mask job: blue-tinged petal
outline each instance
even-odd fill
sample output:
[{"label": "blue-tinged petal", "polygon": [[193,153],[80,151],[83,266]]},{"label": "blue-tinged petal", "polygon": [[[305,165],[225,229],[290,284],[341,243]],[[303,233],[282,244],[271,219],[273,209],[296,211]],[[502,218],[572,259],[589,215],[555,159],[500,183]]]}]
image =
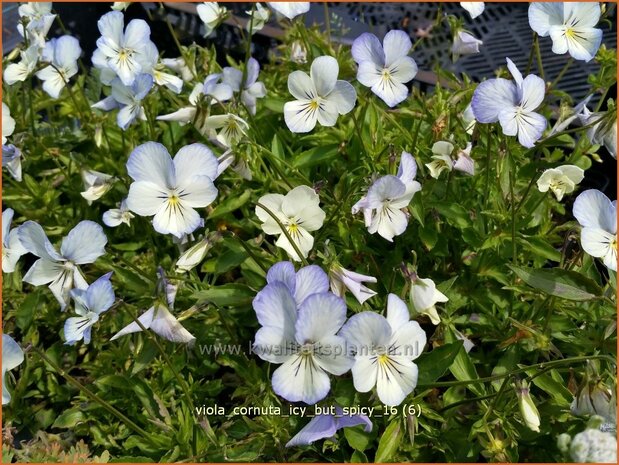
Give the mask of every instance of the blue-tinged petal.
[{"label": "blue-tinged petal", "polygon": [[283,363],[290,358],[290,356],[296,353],[298,349],[294,339],[289,339],[283,329],[270,326],[264,326],[257,331],[252,348],[253,352],[262,359],[270,362],[279,364]]},{"label": "blue-tinged petal", "polygon": [[135,99],[139,101],[143,100],[152,88],[154,83],[153,77],[149,74],[143,73],[137,76],[132,86],[132,89]]},{"label": "blue-tinged petal", "polygon": [[409,34],[400,30],[392,30],[386,34],[383,40],[383,46],[385,58],[385,67],[389,68],[398,60],[406,56],[412,47],[412,43]]},{"label": "blue-tinged petal", "polygon": [[317,294],[313,294],[306,298],[299,309],[297,320],[295,324],[295,335],[296,341],[300,344],[315,343],[329,336],[333,336],[340,330],[346,319],[346,304],[343,299],[329,292],[324,292]]},{"label": "blue-tinged petal", "polygon": [[334,89],[327,98],[329,102],[333,102],[334,103],[338,113],[342,115],[350,112],[355,106],[357,96],[354,88],[348,81],[338,80]]},{"label": "blue-tinged petal", "polygon": [[367,87],[372,87],[378,83],[379,83],[382,78],[383,67],[374,63],[370,61],[365,61],[360,63],[357,73],[357,80],[363,85]]},{"label": "blue-tinged petal", "polygon": [[37,223],[33,221],[27,221],[18,228],[18,233],[19,239],[25,249],[29,252],[41,258],[43,258],[49,261],[61,261],[62,257],[54,248],[47,237],[42,227]]},{"label": "blue-tinged petal", "polygon": [[15,368],[23,362],[24,358],[24,354],[20,346],[9,336],[3,333],[2,346],[2,404],[4,405],[10,403],[11,397],[7,384],[6,375],[7,371]]},{"label": "blue-tinged petal", "polygon": [[109,272],[99,278],[89,286],[86,292],[86,298],[89,310],[98,314],[100,314],[108,310],[113,304],[115,300],[115,296],[110,279],[113,272]]},{"label": "blue-tinged petal", "polygon": [[172,159],[164,145],[154,142],[147,142],[135,148],[131,154],[127,162],[127,171],[130,177],[135,181],[147,181],[155,184],[161,188],[174,188],[176,184],[175,170]]},{"label": "blue-tinged petal", "polygon": [[531,112],[535,110],[540,106],[544,99],[546,86],[544,80],[537,76],[533,75],[528,75],[524,80],[522,84],[522,97],[521,106],[523,111],[527,112]]},{"label": "blue-tinged petal", "polygon": [[162,234],[171,234],[179,238],[186,234],[190,234],[200,227],[202,221],[200,215],[192,208],[183,202],[177,199],[169,198],[163,205],[155,215],[153,219],[153,226],[156,231]]},{"label": "blue-tinged petal", "polygon": [[65,344],[72,345],[83,339],[86,329],[90,328],[94,322],[89,317],[83,316],[78,317],[72,317],[67,319],[64,326]]},{"label": "blue-tinged petal", "polygon": [[148,42],[150,42],[150,28],[146,22],[146,21],[139,19],[132,19],[126,27],[123,39],[123,48],[140,50],[145,47]]},{"label": "blue-tinged petal", "polygon": [[342,336],[330,336],[322,337],[320,341],[314,344],[313,349],[313,356],[317,365],[325,371],[338,376],[342,375],[350,370],[354,363],[354,359],[352,355],[348,353],[347,341]]},{"label": "blue-tinged petal", "polygon": [[199,208],[203,208],[211,204],[217,197],[218,191],[210,177],[198,175],[186,180],[179,180],[178,190],[176,192],[179,201],[184,207]]},{"label": "blue-tinged petal", "polygon": [[296,355],[291,357],[285,362],[273,373],[272,380],[273,389],[276,394],[291,402],[297,402],[301,401],[311,405],[325,398],[329,392],[330,388],[330,381],[328,376],[316,363],[311,355]]},{"label": "blue-tinged petal", "polygon": [[61,246],[61,254],[67,259],[78,265],[81,264],[93,263],[96,259],[105,254],[105,246],[107,243],[107,238],[102,227],[93,221],[85,220],[77,224],[63,240]]},{"label": "blue-tinged petal", "polygon": [[55,63],[57,67],[66,68],[72,66],[77,61],[80,56],[82,51],[79,42],[76,38],[66,35],[59,38],[56,42],[54,48],[54,53]]},{"label": "blue-tinged petal", "polygon": [[284,283],[291,293],[294,294],[296,285],[296,274],[294,266],[290,261],[283,261],[277,263],[271,267],[267,273],[266,280],[268,284],[276,282]]},{"label": "blue-tinged petal", "polygon": [[364,425],[365,432],[371,432],[373,428],[373,425],[371,421],[367,416],[363,415],[343,415],[336,418],[336,422],[339,429],[346,427],[353,427],[359,425]]},{"label": "blue-tinged petal", "polygon": [[295,284],[293,288],[296,302],[300,306],[310,295],[314,294],[327,292],[329,288],[329,282],[327,274],[317,265],[310,265],[300,269],[296,274]]},{"label": "blue-tinged petal", "polygon": [[471,107],[477,121],[483,123],[492,123],[498,121],[500,112],[505,109],[517,106],[519,102],[517,86],[511,81],[501,78],[496,78],[485,81],[479,84],[474,92]]},{"label": "blue-tinged petal", "polygon": [[403,183],[407,185],[413,182],[416,176],[417,172],[417,164],[413,156],[409,153],[403,151],[401,155],[400,165],[398,166],[397,176]]},{"label": "blue-tinged petal", "polygon": [[288,447],[308,445],[318,440],[333,437],[337,431],[336,420],[332,415],[317,415],[295,435],[285,446]]},{"label": "blue-tinged petal", "polygon": [[126,130],[140,115],[143,109],[138,105],[131,104],[125,106],[118,112],[117,117],[117,124],[122,130]]},{"label": "blue-tinged petal", "polygon": [[354,315],[346,322],[339,334],[345,338],[358,355],[368,355],[370,350],[375,347],[387,347],[391,337],[392,331],[390,325],[384,317],[374,312],[365,311]]},{"label": "blue-tinged petal", "polygon": [[406,99],[408,95],[408,89],[406,85],[387,74],[388,75],[381,75],[381,79],[377,80],[371,88],[373,92],[385,102],[391,109]]},{"label": "blue-tinged petal", "polygon": [[517,120],[518,124],[518,139],[520,144],[527,148],[533,147],[537,141],[541,138],[547,124],[545,117],[540,114],[532,112],[527,113],[522,113]]},{"label": "blue-tinged petal", "polygon": [[385,66],[385,59],[383,47],[379,40],[374,34],[368,33],[364,33],[355,39],[352,45],[351,51],[353,59],[359,64],[365,62],[369,62],[381,68]]},{"label": "blue-tinged petal", "polygon": [[127,208],[141,216],[153,216],[163,208],[172,192],[166,188],[162,188],[151,182],[143,181],[139,181],[131,184],[127,200]]},{"label": "blue-tinged petal", "polygon": [[177,182],[181,184],[184,180],[188,180],[194,176],[206,176],[214,180],[217,176],[218,163],[217,159],[211,150],[203,144],[199,143],[195,143],[183,147],[178,151],[174,158],[173,162],[175,169]]},{"label": "blue-tinged petal", "polygon": [[286,285],[280,282],[275,282],[264,287],[256,296],[253,301],[253,307],[256,313],[259,323],[264,326],[282,329],[283,333],[287,339],[294,340],[294,328],[297,317],[297,306],[292,294]]},{"label": "blue-tinged petal", "polygon": [[7,243],[9,235],[11,223],[13,219],[14,214],[14,210],[10,208],[6,208],[2,213],[2,242],[5,247]]},{"label": "blue-tinged petal", "polygon": [[115,11],[106,14],[99,19],[97,24],[100,32],[103,38],[112,45],[119,47],[122,42],[124,23],[124,17],[122,13]]},{"label": "blue-tinged petal", "polygon": [[372,208],[380,208],[383,206],[383,202],[389,199],[396,199],[404,195],[406,191],[406,185],[397,177],[392,175],[388,175],[382,177],[375,181],[369,189],[367,195],[367,207]]},{"label": "blue-tinged petal", "polygon": [[528,12],[529,24],[532,30],[542,37],[548,36],[552,26],[557,26],[563,24],[563,17],[564,3],[556,2],[531,2]]},{"label": "blue-tinged petal", "polygon": [[62,263],[53,262],[43,258],[41,258],[34,263],[30,268],[23,278],[23,281],[36,286],[47,284],[56,280],[64,271],[64,267]]}]

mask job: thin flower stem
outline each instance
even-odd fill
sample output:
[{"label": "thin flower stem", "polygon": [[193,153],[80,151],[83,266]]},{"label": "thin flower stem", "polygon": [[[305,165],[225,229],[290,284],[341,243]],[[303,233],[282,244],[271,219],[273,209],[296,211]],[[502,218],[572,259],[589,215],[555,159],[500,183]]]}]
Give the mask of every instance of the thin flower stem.
[{"label": "thin flower stem", "polygon": [[485,195],[485,201],[484,210],[487,209],[490,198],[490,176],[491,168],[490,170],[491,164],[491,136],[492,128],[489,126],[487,126],[487,130],[486,137],[487,137],[486,144],[486,176],[484,193]]},{"label": "thin flower stem", "polygon": [[565,74],[571,66],[573,64],[574,60],[571,56],[568,61],[565,64],[557,77],[552,82],[550,85],[550,89],[553,89],[561,80]]},{"label": "thin flower stem", "polygon": [[256,8],[256,3],[253,1],[249,21],[249,27],[248,31],[246,48],[245,53],[245,59],[238,97],[240,101],[241,95],[243,92],[247,78],[248,72],[248,63],[251,56],[251,52],[252,36],[254,16]]},{"label": "thin flower stem", "polygon": [[539,36],[535,33],[534,45],[537,62],[538,71],[540,75],[540,76],[545,82],[545,75],[543,67],[541,53],[539,43]]},{"label": "thin flower stem", "polygon": [[255,205],[260,208],[264,210],[278,225],[289,242],[290,242],[298,256],[304,265],[304,266],[308,266],[309,264],[301,252],[297,245],[293,240],[288,231],[275,214],[269,209],[259,202]]},{"label": "thin flower stem", "polygon": [[232,231],[227,231],[225,232],[231,235],[231,236],[235,238],[244,249],[250,257],[261,269],[265,274],[268,272],[268,269],[263,265],[261,261],[257,259],[256,255],[252,252],[248,245],[235,233]]},{"label": "thin flower stem", "polygon": [[482,418],[483,423],[487,423],[487,420],[491,414],[494,410],[497,404],[503,393],[512,376],[504,378],[499,390],[493,400],[489,407]]},{"label": "thin flower stem", "polygon": [[[166,24],[169,31],[178,50],[182,57],[185,62],[186,66],[189,67],[194,79],[198,80],[198,77],[194,68],[194,67],[189,65],[189,61],[187,56],[176,34],[167,14],[166,12],[164,15]],[[164,3],[160,2],[161,9],[165,11]]]}]

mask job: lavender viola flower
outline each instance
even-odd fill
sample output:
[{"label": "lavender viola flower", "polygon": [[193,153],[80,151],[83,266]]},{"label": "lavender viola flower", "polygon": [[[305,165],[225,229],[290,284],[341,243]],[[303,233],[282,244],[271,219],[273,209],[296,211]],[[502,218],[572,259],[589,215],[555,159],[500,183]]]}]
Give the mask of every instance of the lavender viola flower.
[{"label": "lavender viola flower", "polygon": [[24,360],[24,352],[14,339],[7,334],[3,334],[2,337],[2,405],[8,404],[11,399],[11,395],[8,389],[6,377],[8,371],[17,368]]},{"label": "lavender viola flower", "polygon": [[255,116],[256,110],[256,100],[266,96],[266,88],[262,82],[258,82],[258,78],[260,70],[260,66],[257,60],[250,58],[247,63],[247,68],[245,80],[243,83],[243,71],[232,67],[225,67],[223,70],[223,77],[222,82],[229,85],[235,92],[241,91],[241,100],[251,114]]},{"label": "lavender viola flower", "polygon": [[146,116],[142,104],[142,102],[153,86],[153,77],[147,74],[139,74],[130,86],[125,86],[120,79],[115,79],[112,83],[112,98],[122,106],[117,116],[117,124],[122,130],[126,130],[136,119],[146,120]]},{"label": "lavender viola flower", "polygon": [[253,306],[261,327],[256,334],[253,350],[263,360],[282,365],[273,373],[272,384],[274,392],[288,401],[314,404],[324,398],[330,390],[329,374],[341,375],[350,369],[353,361],[346,352],[345,340],[337,334],[346,319],[346,304],[342,299],[326,291],[329,284],[327,275],[317,266],[304,267],[296,274],[291,263],[285,262],[273,266],[267,276],[267,285],[254,299]]},{"label": "lavender viola flower", "polygon": [[53,39],[45,45],[43,53],[43,60],[48,61],[50,65],[37,72],[36,76],[43,81],[43,90],[53,98],[57,99],[63,89],[68,83],[70,78],[78,73],[78,66],[77,62],[82,51],[78,40],[70,36],[66,35],[57,39]]},{"label": "lavender viola flower", "polygon": [[479,53],[479,47],[484,43],[478,39],[470,33],[466,31],[460,30],[455,35],[453,44],[451,50],[455,61],[461,56],[469,55]]},{"label": "lavender viola flower", "polygon": [[501,78],[490,79],[479,84],[473,95],[472,109],[477,121],[481,123],[489,123],[500,122],[504,134],[510,136],[518,136],[519,143],[525,147],[530,148],[540,139],[546,127],[547,122],[544,116],[534,111],[543,103],[545,92],[545,82],[536,75],[529,75],[524,78],[510,58],[506,58],[508,68],[515,81],[511,81]]},{"label": "lavender viola flower", "polygon": [[22,245],[19,239],[18,228],[10,229],[14,214],[14,209],[8,208],[2,212],[2,271],[5,273],[11,273],[14,271],[19,258],[27,252]]},{"label": "lavender viola flower", "polygon": [[343,415],[341,407],[336,406],[336,415],[326,414],[316,416],[297,433],[285,446],[288,447],[308,445],[318,440],[333,437],[339,429],[360,425],[364,425],[365,432],[372,432],[373,426],[371,421],[366,415]]},{"label": "lavender viola flower", "polygon": [[365,275],[348,270],[337,264],[334,264],[331,268],[329,272],[330,283],[332,292],[340,297],[344,297],[347,288],[352,293],[359,302],[361,304],[362,304],[377,293],[364,285],[364,282],[376,283],[377,279],[374,277]]},{"label": "lavender viola flower", "polygon": [[7,168],[8,173],[17,181],[20,182],[22,181],[22,164],[21,166],[22,153],[20,149],[11,144],[2,146],[2,166]]},{"label": "lavender viola flower", "polygon": [[392,30],[385,35],[382,46],[376,35],[368,33],[361,34],[352,44],[352,56],[359,66],[357,74],[357,78],[360,83],[368,87],[390,107],[394,107],[408,97],[408,89],[405,84],[412,80],[417,73],[418,69],[417,65],[413,58],[407,56],[412,47],[412,43],[408,34],[404,31]]}]

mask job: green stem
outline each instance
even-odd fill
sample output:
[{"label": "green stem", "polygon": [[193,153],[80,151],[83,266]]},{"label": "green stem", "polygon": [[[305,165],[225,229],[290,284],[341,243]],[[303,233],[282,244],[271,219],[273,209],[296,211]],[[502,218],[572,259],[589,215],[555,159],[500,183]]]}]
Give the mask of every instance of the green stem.
[{"label": "green stem", "polygon": [[543,67],[541,53],[539,43],[539,36],[536,34],[535,36],[534,45],[537,62],[538,71],[540,75],[540,76],[545,82],[545,75]]},{"label": "green stem", "polygon": [[553,81],[550,85],[550,89],[552,89],[559,83],[574,61],[574,59],[570,57],[568,61],[565,64],[557,77]]},{"label": "green stem", "polygon": [[[164,15],[166,24],[168,29],[172,36],[174,42],[185,63],[190,70],[194,78],[194,79],[198,80],[198,77],[194,68],[189,66],[189,60],[179,40],[169,19],[169,16],[166,12]],[[165,10],[163,3],[160,3],[160,7]]]},{"label": "green stem", "polygon": [[34,109],[32,95],[32,82],[30,77],[27,81],[28,83],[27,88],[27,92],[29,111],[29,120],[32,134],[36,139],[37,135],[35,126]]},{"label": "green stem", "polygon": [[269,209],[259,202],[255,205],[260,208],[264,210],[278,225],[285,236],[291,244],[297,254],[299,258],[306,267],[310,264],[306,260],[297,245],[293,240],[288,231],[275,214]]}]

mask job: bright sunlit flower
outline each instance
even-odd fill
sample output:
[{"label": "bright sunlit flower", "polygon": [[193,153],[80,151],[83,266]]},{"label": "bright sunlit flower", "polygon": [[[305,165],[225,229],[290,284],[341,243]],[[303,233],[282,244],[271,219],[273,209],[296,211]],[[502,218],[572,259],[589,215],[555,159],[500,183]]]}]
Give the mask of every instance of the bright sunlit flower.
[{"label": "bright sunlit flower", "polygon": [[15,127],[15,120],[11,117],[10,108],[2,101],[2,145],[6,144],[7,138],[13,134]]},{"label": "bright sunlit flower", "polygon": [[[346,320],[346,304],[342,299],[328,292],[311,293],[299,304],[287,285],[280,280],[269,284],[257,294],[252,304],[261,327],[256,334],[253,350],[261,359],[282,365],[273,373],[272,384],[274,392],[288,401],[314,404],[324,398],[330,390],[329,374],[341,375],[350,369],[353,360],[346,354],[345,339],[336,335]],[[298,293],[315,289],[315,282],[323,282],[328,286],[325,273],[317,267],[305,267],[311,269],[295,282]]]},{"label": "bright sunlit flower", "polygon": [[104,213],[102,219],[104,224],[109,227],[116,227],[123,223],[129,226],[131,220],[135,217],[130,211],[127,206],[126,199],[123,199],[120,204],[118,209],[110,209]]},{"label": "bright sunlit flower", "polygon": [[348,270],[336,264],[334,264],[329,271],[330,286],[332,292],[340,297],[344,297],[347,288],[361,304],[362,304],[377,293],[364,285],[365,282],[376,283],[377,279],[374,277],[365,275]]},{"label": "bright sunlit flower", "polygon": [[7,168],[8,173],[17,181],[20,182],[22,181],[22,168],[21,164],[22,152],[18,148],[11,144],[7,145],[2,145],[2,166]]},{"label": "bright sunlit flower", "polygon": [[[299,186],[289,191],[286,195],[276,194],[268,194],[261,197],[258,202],[276,216],[298,248],[303,257],[306,258],[313,246],[314,238],[310,233],[322,227],[326,215],[319,205],[319,196],[313,189],[307,186]],[[265,233],[280,236],[275,244],[285,250],[294,261],[302,261],[294,247],[283,232],[275,219],[266,211],[259,206],[256,206],[256,214],[262,223],[262,228]]]},{"label": "bright sunlit flower", "polygon": [[368,311],[353,315],[344,326],[340,333],[352,347],[355,354],[354,364],[351,368],[355,389],[360,392],[368,392],[376,385],[378,397],[383,404],[394,406],[399,405],[413,391],[417,384],[418,372],[417,365],[413,362],[421,353],[426,343],[426,335],[417,322],[411,321],[406,304],[394,294],[388,294],[387,317]]},{"label": "bright sunlit flower", "polygon": [[255,116],[256,110],[256,100],[266,96],[266,88],[262,82],[257,82],[260,70],[260,66],[257,60],[250,58],[247,63],[247,68],[245,82],[242,84],[243,76],[243,71],[232,67],[225,67],[223,70],[223,77],[222,82],[229,85],[235,92],[241,91],[241,100],[251,114]]},{"label": "bright sunlit flower", "polygon": [[470,15],[472,19],[474,19],[482,14],[485,8],[485,2],[460,2],[461,7],[465,9]]},{"label": "bright sunlit flower", "polygon": [[286,124],[292,132],[305,133],[313,130],[317,122],[324,126],[334,126],[339,115],[347,114],[353,109],[356,101],[356,91],[350,83],[338,79],[339,67],[337,60],[329,56],[322,56],[315,59],[312,64],[309,77],[304,71],[294,71],[288,77],[288,90],[297,100],[284,104],[284,116]]},{"label": "bright sunlit flower", "polygon": [[334,436],[338,430],[347,427],[353,427],[359,425],[364,425],[364,430],[367,434],[372,431],[373,427],[371,420],[366,415],[343,415],[343,411],[340,407],[336,407],[336,415],[327,414],[317,415],[298,432],[285,446],[288,447],[308,445],[321,439],[330,438]]},{"label": "bright sunlit flower", "polygon": [[545,82],[540,78],[532,74],[523,79],[522,75],[510,59],[506,58],[508,68],[515,81],[511,81],[501,78],[490,79],[479,84],[473,95],[472,106],[473,112],[478,122],[483,123],[489,123],[500,122],[504,134],[510,136],[517,136],[520,144],[528,148],[533,147],[536,141],[540,139],[547,123],[545,117],[535,111],[543,102],[545,94]]},{"label": "bright sunlit flower", "polygon": [[69,345],[73,345],[82,339],[86,345],[90,343],[92,326],[99,321],[101,314],[107,311],[114,304],[115,297],[110,278],[113,272],[109,272],[98,279],[85,289],[75,289],[71,290],[70,294],[75,303],[75,313],[80,316],[72,317],[67,319],[64,326],[65,344]]},{"label": "bright sunlit flower", "polygon": [[561,201],[564,195],[573,192],[578,184],[581,182],[584,177],[584,172],[581,168],[574,165],[565,165],[554,168],[545,170],[537,181],[537,185],[540,192],[546,192],[550,190],[554,193],[558,201]]},{"label": "bright sunlit flower", "polygon": [[2,271],[5,273],[10,273],[14,271],[19,258],[27,252],[22,245],[19,239],[18,228],[11,230],[10,228],[14,213],[13,209],[8,208],[2,212]]},{"label": "bright sunlit flower", "polygon": [[[259,3],[255,3],[255,10],[252,15],[252,10],[246,11],[246,14],[250,15],[251,19],[247,21],[246,29],[251,33],[249,34],[254,34],[262,29],[266,23],[269,19],[270,15],[270,11]],[[250,23],[251,25],[251,31],[250,28]]]},{"label": "bright sunlit flower", "polygon": [[616,201],[611,202],[607,196],[598,190],[590,189],[579,194],[574,203],[573,214],[582,227],[581,234],[581,244],[584,251],[593,257],[601,258],[606,266],[613,271],[617,271],[617,212]]},{"label": "bright sunlit flower", "polygon": [[38,45],[32,45],[27,49],[20,52],[21,61],[17,63],[11,63],[4,69],[4,80],[6,84],[11,85],[17,82],[23,82],[32,74],[36,67],[38,62],[40,49]]},{"label": "bright sunlit flower", "polygon": [[112,98],[122,106],[117,115],[117,124],[122,130],[126,130],[136,119],[146,120],[146,116],[143,107],[142,102],[148,94],[153,85],[153,79],[151,75],[147,74],[139,74],[131,85],[126,87],[120,79],[115,79],[112,83]]},{"label": "bright sunlit flower", "polygon": [[2,343],[2,405],[8,404],[11,399],[11,395],[8,389],[6,377],[8,371],[17,368],[24,360],[24,353],[20,346],[8,334],[3,334]]},{"label": "bright sunlit flower", "polygon": [[431,177],[437,179],[444,170],[452,171],[454,163],[451,157],[454,147],[449,141],[438,141],[433,145],[432,150],[433,153],[431,162],[424,165],[429,169]]},{"label": "bright sunlit flower", "polygon": [[556,3],[532,2],[529,7],[529,25],[539,35],[543,37],[550,36],[553,43],[552,51],[557,54],[569,53],[574,59],[579,60],[590,61],[596,55],[602,40],[602,30],[595,28],[599,21],[601,13],[599,2],[572,2]]},{"label": "bright sunlit flower", "polygon": [[484,43],[478,39],[470,33],[466,31],[459,30],[454,37],[454,41],[452,45],[451,51],[454,56],[454,60],[457,60],[459,56],[463,56],[468,55],[479,53],[479,47]]},{"label": "bright sunlit flower", "polygon": [[271,9],[291,20],[297,16],[308,12],[310,8],[310,2],[267,2],[267,4]]},{"label": "bright sunlit flower", "polygon": [[81,192],[82,197],[87,200],[88,204],[91,205],[93,201],[97,200],[110,190],[116,177],[93,170],[83,170],[82,175],[85,191]]},{"label": "bright sunlit flower", "polygon": [[421,190],[421,185],[414,179],[417,172],[417,164],[411,154],[403,151],[397,176],[389,175],[378,178],[369,188],[367,194],[352,207],[352,213],[355,214],[362,210],[364,216],[365,224],[371,234],[377,233],[392,243],[394,237],[402,234],[407,228],[409,215],[406,209],[411,201],[415,193]]},{"label": "bright sunlit flower", "polygon": [[216,2],[205,2],[196,6],[198,16],[204,24],[205,30],[204,38],[211,35],[216,27],[220,25],[227,16],[227,9]]},{"label": "bright sunlit flower", "polygon": [[62,90],[68,83],[70,78],[78,73],[78,66],[77,61],[82,51],[80,47],[79,42],[76,38],[66,35],[57,39],[53,39],[45,45],[43,53],[43,60],[51,63],[50,65],[37,72],[36,76],[43,81],[43,89],[53,98],[58,98]]},{"label": "bright sunlit flower", "polygon": [[435,284],[430,278],[421,278],[413,276],[411,284],[409,297],[413,310],[419,314],[423,314],[428,316],[434,325],[438,325],[441,320],[436,307],[436,303],[446,303],[449,299],[437,289]]},{"label": "bright sunlit flower", "polygon": [[33,221],[27,221],[18,228],[18,236],[25,250],[39,257],[23,278],[23,281],[36,286],[47,284],[59,303],[63,312],[68,303],[70,290],[74,288],[85,289],[89,286],[80,272],[79,265],[94,263],[96,259],[105,254],[106,237],[101,226],[91,221],[80,221],[63,239],[61,244],[60,253],[52,246],[43,229],[39,224]]},{"label": "bright sunlit flower", "polygon": [[390,107],[394,107],[408,97],[408,89],[405,84],[412,80],[417,73],[418,69],[416,62],[411,57],[407,56],[413,46],[408,33],[394,29],[385,35],[382,46],[375,34],[363,33],[352,44],[352,56],[359,66],[357,74],[357,78],[360,83],[368,87]]},{"label": "bright sunlit flower", "polygon": [[179,150],[173,160],[164,146],[154,142],[148,142],[135,148],[131,154],[127,163],[128,174],[135,181],[131,184],[127,200],[127,206],[133,212],[141,216],[154,216],[152,223],[155,230],[162,234],[171,234],[179,238],[184,234],[191,233],[200,226],[200,216],[194,208],[203,208],[211,204],[217,196],[217,190],[213,183],[217,176],[218,161],[207,146],[198,143],[185,146]]}]

